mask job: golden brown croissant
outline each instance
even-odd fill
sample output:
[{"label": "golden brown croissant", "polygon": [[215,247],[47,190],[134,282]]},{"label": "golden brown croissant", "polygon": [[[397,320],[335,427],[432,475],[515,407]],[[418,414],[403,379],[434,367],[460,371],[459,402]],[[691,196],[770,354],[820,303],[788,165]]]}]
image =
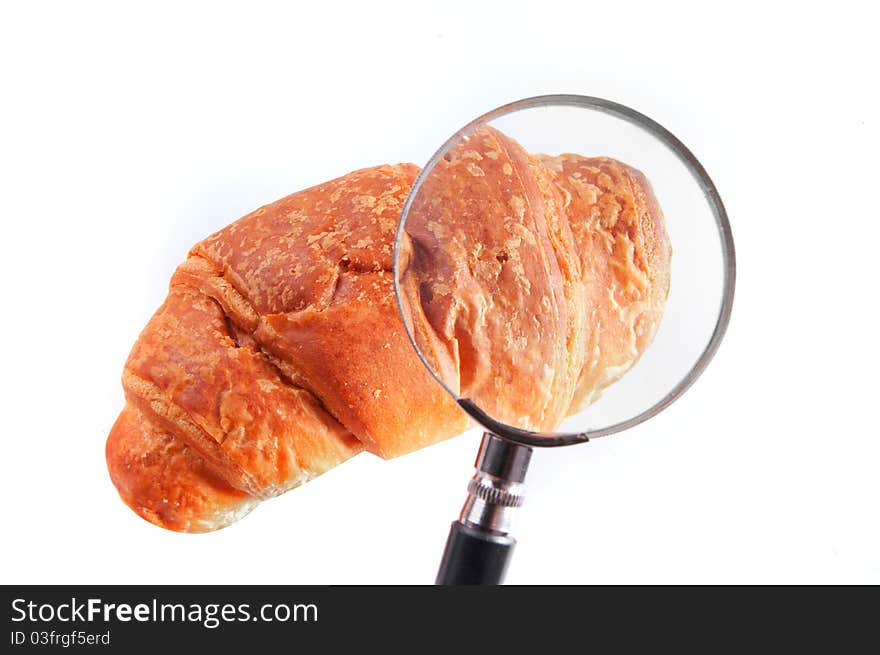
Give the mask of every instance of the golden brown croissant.
[{"label": "golden brown croissant", "polygon": [[[392,267],[393,238],[402,207],[419,169],[410,164],[362,169],[264,206],[197,244],[172,278],[168,297],[136,341],[122,374],[127,403],[109,434],[106,451],[109,473],[123,500],[143,518],[168,529],[195,532],[222,528],[250,511],[260,501],[299,485],[365,449],[388,459],[460,433],[468,426],[464,414],[422,366],[408,340],[395,303]],[[404,258],[430,258],[431,280],[407,279],[404,301],[420,348],[456,387],[502,417],[527,427],[553,429],[568,412],[592,399],[630,367],[649,344],[660,319],[669,284],[670,247],[659,208],[647,180],[629,166],[604,158],[531,156],[505,135],[486,127],[455,148],[427,180],[425,190],[445,202],[413,206]],[[441,223],[459,226],[457,243],[436,231]],[[492,216],[471,216],[475,201]],[[485,227],[497,231],[487,241]],[[444,238],[444,248],[430,247]]]}]

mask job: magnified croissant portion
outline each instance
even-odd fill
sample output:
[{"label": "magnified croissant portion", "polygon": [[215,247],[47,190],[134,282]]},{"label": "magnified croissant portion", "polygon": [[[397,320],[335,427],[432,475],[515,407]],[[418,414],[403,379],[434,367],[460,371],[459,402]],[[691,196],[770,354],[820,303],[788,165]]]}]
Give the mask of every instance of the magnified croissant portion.
[{"label": "magnified croissant portion", "polygon": [[[137,514],[160,527],[187,532],[211,531],[238,520],[264,499],[284,493],[365,450],[389,459],[464,432],[468,419],[417,358],[397,311],[392,264],[394,235],[403,205],[420,169],[412,164],[367,168],[289,196],[252,212],[196,245],[172,276],[168,297],[140,335],[123,369],[126,404],[111,430],[106,448],[109,473],[121,497]],[[640,172],[612,159],[527,154],[512,138],[484,127],[456,146],[427,178],[409,216],[402,257],[413,273],[404,277],[404,305],[420,348],[447,384],[513,424],[552,430],[564,416],[592,401],[635,363],[656,332],[668,292],[671,251],[661,212],[648,182]]]}]

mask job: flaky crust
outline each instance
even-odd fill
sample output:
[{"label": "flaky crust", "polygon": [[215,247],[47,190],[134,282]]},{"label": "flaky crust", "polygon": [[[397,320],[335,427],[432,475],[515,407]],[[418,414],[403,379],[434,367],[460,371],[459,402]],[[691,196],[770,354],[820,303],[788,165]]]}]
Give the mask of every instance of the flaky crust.
[{"label": "flaky crust", "polygon": [[[464,415],[418,361],[397,314],[391,269],[394,233],[403,204],[419,170],[411,164],[364,169],[266,205],[197,244],[172,278],[169,295],[136,342],[122,374],[127,403],[110,433],[106,447],[109,472],[123,500],[143,518],[168,529],[195,532],[221,528],[246,514],[261,500],[284,492],[365,450],[390,458],[460,433],[468,425]],[[565,415],[591,399],[635,362],[654,334],[668,289],[669,247],[661,214],[647,181],[635,170],[609,159],[533,156],[501,133],[486,129],[449,155],[428,190],[446,207],[414,207],[409,224],[415,245],[406,255],[414,261],[432,252],[433,289],[414,278],[406,283],[404,303],[421,348],[452,387],[471,397],[494,399],[498,415],[531,428],[553,429]],[[431,247],[445,239],[436,226],[451,220],[463,230],[458,251]],[[504,244],[480,251],[479,242]]]},{"label": "flaky crust", "polygon": [[[578,155],[530,156],[519,144],[494,128],[483,127],[454,147],[434,168],[416,195],[407,223],[405,286],[428,320],[414,324],[420,344],[436,338],[447,345],[447,359],[459,363],[460,371],[446,366],[444,380],[461,395],[474,401],[490,415],[526,429],[555,430],[563,418],[593,401],[632,366],[651,341],[659,323],[669,287],[670,248],[660,209],[647,180],[636,170],[609,158],[586,158]],[[436,349],[427,349],[438,360]]]},{"label": "flaky crust", "polygon": [[583,278],[571,229],[549,171],[514,141],[492,128],[483,128],[450,151],[425,180],[414,200],[407,224],[409,264],[404,275],[410,295],[416,294],[434,335],[448,345],[449,357],[460,365],[451,384],[461,395],[475,400],[490,415],[521,427],[552,430],[567,413],[583,358],[581,345],[586,312],[583,300]]},{"label": "flaky crust", "polygon": [[259,500],[276,495],[309,480],[366,448],[384,457],[393,457],[464,431],[467,419],[415,358],[397,314],[391,270],[392,236],[403,202],[418,170],[411,165],[368,168],[288,197],[253,212],[195,246],[173,276],[168,298],[141,334],[126,363],[123,376],[127,405],[107,439],[107,457],[110,474],[123,499],[142,517],[169,529],[192,531],[215,530],[244,515]]},{"label": "flaky crust", "polygon": [[574,154],[564,154],[555,157],[539,156],[540,160],[551,173],[553,181],[564,197],[563,206],[568,215],[585,281],[585,305],[588,309],[584,362],[580,372],[569,412],[573,413],[596,400],[604,389],[617,380],[632,367],[651,342],[659,325],[669,290],[671,248],[662,213],[649,182],[640,171],[610,158],[589,158]]}]

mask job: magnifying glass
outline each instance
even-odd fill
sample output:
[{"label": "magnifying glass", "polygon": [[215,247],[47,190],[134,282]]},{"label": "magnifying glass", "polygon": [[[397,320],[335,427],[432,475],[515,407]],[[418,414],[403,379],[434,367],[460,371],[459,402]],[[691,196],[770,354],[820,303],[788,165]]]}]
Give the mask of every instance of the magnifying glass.
[{"label": "magnifying glass", "polygon": [[524,499],[524,481],[533,448],[574,445],[636,426],[664,410],[694,383],[716,352],[729,321],[735,286],[735,253],[729,222],[718,192],[702,165],[673,134],[646,116],[621,104],[594,97],[553,94],[525,99],[492,110],[461,128],[432,156],[415,181],[401,215],[394,247],[394,277],[398,306],[411,343],[433,377],[485,431],[461,516],[452,525],[436,581],[440,584],[498,584],[503,578],[516,540],[511,536],[511,518]]}]

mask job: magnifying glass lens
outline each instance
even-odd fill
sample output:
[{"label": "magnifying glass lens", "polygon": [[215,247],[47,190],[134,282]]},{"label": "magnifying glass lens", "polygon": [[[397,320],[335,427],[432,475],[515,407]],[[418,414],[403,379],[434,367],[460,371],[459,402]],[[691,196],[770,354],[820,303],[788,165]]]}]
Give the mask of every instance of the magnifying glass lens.
[{"label": "magnifying glass lens", "polygon": [[703,169],[677,140],[647,118],[607,101],[561,97],[562,101],[524,101],[484,116],[460,131],[435,154],[414,185],[401,219],[395,254],[398,298],[408,333],[424,363],[449,393],[498,423],[542,436],[577,440],[621,430],[654,414],[685,390],[706,364],[723,332],[732,294],[732,245],[723,209]]}]

